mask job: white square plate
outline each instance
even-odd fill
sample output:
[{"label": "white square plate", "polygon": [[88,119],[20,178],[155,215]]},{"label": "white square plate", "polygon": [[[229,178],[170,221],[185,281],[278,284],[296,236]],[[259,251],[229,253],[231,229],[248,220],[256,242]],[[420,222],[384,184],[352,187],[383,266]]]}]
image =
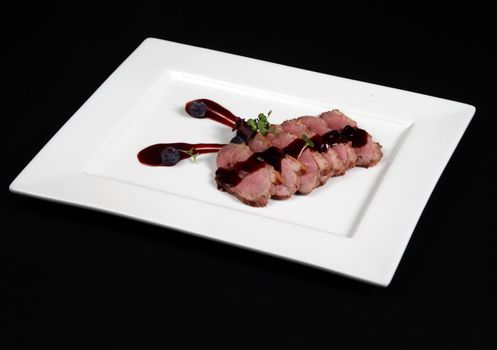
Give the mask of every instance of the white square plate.
[{"label": "white square plate", "polygon": [[[322,74],[156,39],[146,39],[101,86],[34,158],[10,186],[10,191],[104,211],[168,227],[300,262],[384,286],[389,284],[421,213],[438,179],[475,111],[473,106],[428,96]],[[196,98],[209,98],[217,101],[241,117],[251,117],[272,109],[271,122],[278,122],[301,115],[316,114],[334,108],[344,111],[383,145],[384,157],[378,166],[370,169],[351,169],[345,176],[333,179],[307,196],[295,196],[286,201],[271,201],[266,208],[251,208],[225,193],[217,190],[214,179],[215,155],[201,155],[197,164],[183,162],[172,168],[142,166],[136,159],[137,151],[151,144],[162,142],[228,142],[233,135],[228,128],[208,120],[194,120],[183,112],[185,102]]]}]

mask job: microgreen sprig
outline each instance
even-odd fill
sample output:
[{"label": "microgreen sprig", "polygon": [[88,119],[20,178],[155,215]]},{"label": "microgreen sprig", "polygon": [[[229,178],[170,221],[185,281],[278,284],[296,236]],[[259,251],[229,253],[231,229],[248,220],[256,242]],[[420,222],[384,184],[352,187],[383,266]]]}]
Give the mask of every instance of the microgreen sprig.
[{"label": "microgreen sprig", "polygon": [[191,148],[191,149],[187,151],[183,150],[178,150],[181,152],[185,153],[191,157],[193,163],[196,163],[197,155],[198,157],[199,153],[194,153],[196,152],[195,148]]},{"label": "microgreen sprig", "polygon": [[271,110],[267,113],[267,117],[264,113],[259,113],[258,117],[254,119],[251,118],[247,120],[247,124],[250,128],[252,131],[256,131],[260,132],[260,133],[265,136],[270,130],[270,126],[272,125],[268,122],[268,118],[271,114],[272,112]]},{"label": "microgreen sprig", "polygon": [[297,158],[298,159],[307,147],[314,147],[314,143],[307,135],[303,134],[301,137],[301,138],[305,143],[299,154]]},{"label": "microgreen sprig", "polygon": [[311,139],[306,136],[308,135],[303,134],[301,138],[303,139],[305,143],[305,147],[307,147],[307,146],[312,148],[313,146],[314,148],[314,143]]}]

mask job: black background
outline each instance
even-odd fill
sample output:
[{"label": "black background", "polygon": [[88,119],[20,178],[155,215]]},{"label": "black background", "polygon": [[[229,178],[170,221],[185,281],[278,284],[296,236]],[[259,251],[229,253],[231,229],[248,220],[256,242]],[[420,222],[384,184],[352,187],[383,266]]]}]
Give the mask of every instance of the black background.
[{"label": "black background", "polygon": [[[2,115],[3,153],[2,169],[3,227],[0,240],[2,343],[11,340],[18,344],[112,345],[179,344],[199,347],[228,345],[232,348],[280,347],[359,348],[375,346],[412,349],[428,346],[471,349],[495,347],[496,244],[495,231],[495,174],[490,168],[495,161],[494,140],[496,122],[495,89],[495,10],[457,5],[444,6],[414,3],[385,6],[373,1],[351,2],[329,2],[329,8],[308,2],[271,9],[266,4],[232,4],[228,7],[198,6],[188,3],[130,4],[120,3],[114,7],[91,7],[85,3],[78,5],[23,5],[2,11],[8,24],[4,32],[4,107]],[[146,37],[155,37],[446,98],[475,105],[478,110],[427,204],[390,287],[384,289],[285,261],[114,216],[10,194],[7,187],[24,166],[106,78]]]}]

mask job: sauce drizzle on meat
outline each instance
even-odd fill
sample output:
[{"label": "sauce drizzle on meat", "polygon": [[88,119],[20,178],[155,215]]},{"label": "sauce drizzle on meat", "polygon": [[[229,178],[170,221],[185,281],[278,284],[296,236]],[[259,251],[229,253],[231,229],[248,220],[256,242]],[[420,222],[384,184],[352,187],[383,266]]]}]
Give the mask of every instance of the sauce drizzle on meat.
[{"label": "sauce drizzle on meat", "polygon": [[[220,168],[216,171],[216,180],[217,182],[229,187],[238,185],[246,175],[256,171],[263,167],[265,162],[272,165],[277,172],[281,171],[281,161],[285,155],[289,155],[297,159],[306,145],[305,139],[296,139],[283,149],[279,149],[275,147],[270,147],[264,151],[255,153],[244,162],[240,162],[230,169]],[[363,147],[367,142],[367,133],[361,129],[348,126],[339,131],[333,130],[321,136],[317,135],[311,138],[314,147],[307,146],[321,153],[326,151],[335,144],[352,142],[353,147]]]}]

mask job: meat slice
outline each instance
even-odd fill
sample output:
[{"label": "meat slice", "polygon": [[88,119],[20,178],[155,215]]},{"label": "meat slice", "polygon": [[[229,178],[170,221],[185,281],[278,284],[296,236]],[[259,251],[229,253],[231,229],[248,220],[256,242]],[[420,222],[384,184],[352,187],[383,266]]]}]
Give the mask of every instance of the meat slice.
[{"label": "meat slice", "polygon": [[289,156],[287,156],[281,160],[281,169],[280,174],[282,178],[282,184],[276,185],[275,190],[272,196],[273,199],[282,200],[287,199],[297,192],[300,182],[300,177],[304,172],[305,168],[303,164]]},{"label": "meat slice", "polygon": [[318,118],[314,116],[304,116],[297,118],[298,122],[303,125],[314,134],[323,135],[331,130],[324,119]]},{"label": "meat slice", "polygon": [[303,137],[303,135],[307,136],[309,138],[313,137],[316,134],[307,128],[304,124],[299,123],[297,119],[290,119],[292,120],[287,120],[282,123],[281,126],[284,130],[294,135],[299,138]]},{"label": "meat slice", "polygon": [[[366,167],[367,168],[376,165],[382,157],[383,155],[380,144],[372,141],[372,137],[368,133],[367,143],[361,147],[355,147],[353,150],[356,156],[356,160],[353,162],[348,162],[347,168],[354,166]],[[320,116],[327,124],[331,130],[341,130],[347,126],[357,128],[357,123],[335,108],[334,110],[322,113]],[[350,156],[353,151],[346,149],[348,150],[340,150],[339,153],[342,159],[344,159],[346,155]]]},{"label": "meat slice", "polygon": [[245,173],[241,172],[237,175],[242,179],[235,185],[231,185],[223,181],[223,174],[226,174],[238,164],[247,160],[253,153],[247,145],[243,144],[228,144],[219,151],[217,157],[217,163],[216,180],[218,188],[234,195],[242,202],[251,206],[258,207],[266,206],[269,199],[275,192],[275,186],[281,184],[282,180],[281,175],[275,171],[273,167],[267,164],[253,172]]},{"label": "meat slice", "polygon": [[344,161],[338,154],[335,148],[336,147],[333,147],[322,153],[323,157],[329,162],[333,170],[332,171],[332,176],[340,176],[344,174],[347,169],[346,166],[347,163],[344,163]]},{"label": "meat slice", "polygon": [[261,152],[272,146],[272,145],[267,138],[262,135],[262,134],[258,132],[254,134],[254,136],[249,140],[248,144],[249,148],[254,152]]},{"label": "meat slice", "polygon": [[357,127],[357,123],[353,120],[337,109],[333,109],[332,111],[328,111],[321,114],[320,117],[325,120],[328,126],[331,130],[341,130],[346,126]]},{"label": "meat slice", "polygon": [[357,166],[368,168],[373,166],[377,164],[381,159],[383,155],[382,150],[381,151],[382,146],[378,143],[372,141],[372,136],[368,134],[368,140],[366,144],[362,147],[355,149],[358,157],[357,162]]},{"label": "meat slice", "polygon": [[[286,199],[292,196],[297,191],[300,181],[300,177],[305,171],[305,166],[301,163],[289,155],[286,155],[281,161],[281,167],[280,172],[282,179],[282,184],[275,185],[275,190],[272,196],[273,199]],[[262,152],[272,146],[268,139],[259,133],[256,133],[253,138],[249,141],[248,145],[253,152]]]},{"label": "meat slice", "polygon": [[[319,171],[319,182],[318,186],[323,185],[332,175],[332,167],[322,154],[318,152],[313,151],[309,153],[313,159],[318,167]],[[298,138],[305,136],[311,139],[316,133],[310,130],[303,124],[298,121],[298,119],[291,119],[293,120],[288,120],[282,123],[281,126],[283,130],[288,132],[294,135]]]},{"label": "meat slice", "polygon": [[357,155],[354,148],[352,147],[350,143],[342,143],[335,145],[331,148],[335,151],[342,162],[344,167],[344,171],[345,171],[355,166],[357,162]]},{"label": "meat slice", "polygon": [[283,149],[289,145],[293,142],[298,138],[294,135],[283,130],[282,126],[278,125],[272,125],[270,130],[267,134],[266,137],[270,144],[281,149]]},{"label": "meat slice", "polygon": [[219,150],[216,161],[218,168],[225,168],[230,169],[234,167],[237,163],[242,162],[248,159],[253,153],[251,149],[247,145],[243,144],[228,144]]},{"label": "meat slice", "polygon": [[[348,153],[347,147],[342,144],[334,146],[321,154],[328,162],[332,169],[332,176],[336,176],[343,175],[350,165],[356,159],[356,155]],[[324,119],[311,116],[303,116],[296,119],[302,124],[305,125],[307,129],[321,136],[325,134],[331,130]]]},{"label": "meat slice", "polygon": [[[307,194],[320,184],[320,171],[312,154],[309,149],[305,149],[297,158],[298,161],[303,164],[305,168],[304,173],[300,176],[297,191],[301,194]],[[283,149],[293,143],[298,137],[284,130],[282,126],[278,125],[273,125],[270,131],[266,136],[267,140],[274,146]]]}]

